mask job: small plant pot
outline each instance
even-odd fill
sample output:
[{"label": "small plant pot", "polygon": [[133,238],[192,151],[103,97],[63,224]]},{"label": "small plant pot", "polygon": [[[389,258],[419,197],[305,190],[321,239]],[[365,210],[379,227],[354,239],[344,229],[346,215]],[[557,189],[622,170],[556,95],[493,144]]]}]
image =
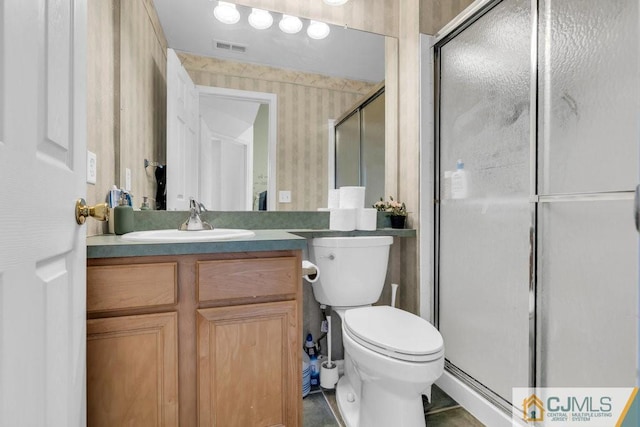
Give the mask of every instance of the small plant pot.
[{"label": "small plant pot", "polygon": [[390,218],[391,224],[391,228],[398,229],[403,229],[405,228],[406,216],[392,215]]}]

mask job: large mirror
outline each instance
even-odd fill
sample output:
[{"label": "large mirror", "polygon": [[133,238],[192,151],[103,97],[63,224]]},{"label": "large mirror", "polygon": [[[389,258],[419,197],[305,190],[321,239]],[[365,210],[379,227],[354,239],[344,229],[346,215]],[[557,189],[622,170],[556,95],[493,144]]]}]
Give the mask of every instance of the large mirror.
[{"label": "large mirror", "polygon": [[[195,154],[180,154],[198,164],[198,178],[198,186],[207,194],[217,193],[217,197],[201,197],[208,208],[216,210],[313,210],[326,205],[327,191],[331,184],[330,159],[331,120],[337,119],[353,108],[385,80],[385,36],[331,25],[329,36],[318,41],[307,34],[310,20],[302,19],[302,30],[296,34],[285,34],[279,27],[283,14],[271,13],[274,22],[269,29],[259,30],[251,27],[248,18],[253,9],[239,5],[234,5],[239,15],[238,23],[225,24],[214,18],[214,9],[220,2],[207,0],[152,0],[169,48],[174,49],[180,63],[199,90],[200,121],[195,124],[194,138],[210,141]],[[169,171],[178,157],[167,149],[166,159],[155,159],[166,164]],[[241,99],[205,88],[214,88],[239,94],[247,92],[247,105]],[[276,98],[276,112],[268,101],[260,100],[261,94],[270,94]],[[221,159],[219,154],[225,150],[233,153],[234,161]],[[250,134],[252,142],[249,149],[244,137]],[[168,171],[166,187],[172,186],[171,175]],[[235,128],[233,136],[226,130],[225,126]],[[270,132],[275,135],[270,144],[268,136]],[[230,141],[226,146],[218,141],[226,139]],[[181,194],[185,201],[192,194]],[[242,156],[251,156],[250,160],[242,161]],[[244,164],[247,170],[232,165]],[[173,138],[167,128],[167,140]],[[171,78],[167,69],[167,86]]]}]

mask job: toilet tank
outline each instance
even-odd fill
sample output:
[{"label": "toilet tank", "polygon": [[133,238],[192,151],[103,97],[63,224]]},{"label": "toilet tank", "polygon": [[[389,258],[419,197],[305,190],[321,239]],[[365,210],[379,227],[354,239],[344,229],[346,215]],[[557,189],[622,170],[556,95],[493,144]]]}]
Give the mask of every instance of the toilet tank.
[{"label": "toilet tank", "polygon": [[319,303],[337,307],[358,306],[372,304],[379,299],[384,285],[387,269],[390,245],[394,242],[392,236],[359,236],[357,237],[339,237],[313,238],[310,245],[310,252],[311,260],[318,266],[320,273],[318,281],[312,284],[315,298]]}]

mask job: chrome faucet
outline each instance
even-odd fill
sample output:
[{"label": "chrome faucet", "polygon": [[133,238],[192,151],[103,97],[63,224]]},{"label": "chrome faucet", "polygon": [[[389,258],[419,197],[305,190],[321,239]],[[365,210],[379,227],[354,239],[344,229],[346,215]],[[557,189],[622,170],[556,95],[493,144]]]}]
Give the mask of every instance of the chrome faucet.
[{"label": "chrome faucet", "polygon": [[201,213],[206,210],[203,204],[197,201],[192,197],[190,200],[190,215],[188,219],[179,227],[179,230],[186,231],[213,230],[213,228],[210,224],[204,221],[200,217]]}]

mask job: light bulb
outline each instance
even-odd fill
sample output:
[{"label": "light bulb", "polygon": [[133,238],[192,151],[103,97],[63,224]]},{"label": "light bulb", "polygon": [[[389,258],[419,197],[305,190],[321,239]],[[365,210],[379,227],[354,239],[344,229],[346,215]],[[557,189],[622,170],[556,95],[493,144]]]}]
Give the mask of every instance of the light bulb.
[{"label": "light bulb", "polygon": [[311,20],[309,25],[307,29],[307,33],[309,37],[318,40],[326,38],[330,32],[330,27],[325,23],[317,21]]},{"label": "light bulb", "polygon": [[301,20],[294,16],[283,14],[281,21],[279,23],[279,28],[284,32],[288,34],[296,34],[301,30],[303,25]]},{"label": "light bulb", "polygon": [[332,6],[337,6],[345,4],[348,0],[323,0],[325,4]]},{"label": "light bulb", "polygon": [[221,22],[228,24],[233,24],[237,23],[240,19],[240,14],[236,8],[235,4],[223,1],[219,1],[217,6],[214,9],[214,16]]},{"label": "light bulb", "polygon": [[260,30],[269,28],[273,23],[273,18],[269,12],[265,10],[254,8],[252,8],[252,11],[248,18],[248,22],[252,27]]}]

